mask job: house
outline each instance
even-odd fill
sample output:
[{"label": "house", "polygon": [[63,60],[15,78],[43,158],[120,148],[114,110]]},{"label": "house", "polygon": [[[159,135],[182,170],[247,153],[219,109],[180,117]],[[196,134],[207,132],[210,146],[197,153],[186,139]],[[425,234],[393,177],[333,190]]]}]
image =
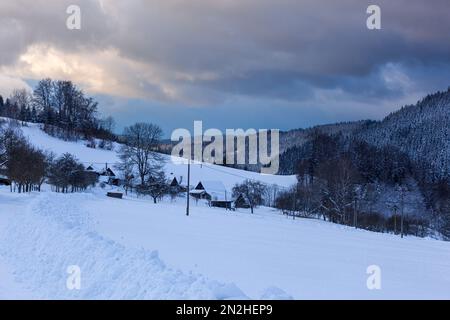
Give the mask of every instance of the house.
[{"label": "house", "polygon": [[197,199],[204,199],[208,200],[211,206],[216,207],[220,207],[230,209],[232,208],[233,200],[230,192],[228,192],[222,182],[218,181],[200,181],[194,189],[189,192],[191,196]]},{"label": "house", "polygon": [[11,185],[11,180],[7,177],[3,175],[0,174],[0,185],[4,185],[8,186]]},{"label": "house", "polygon": [[105,167],[99,167],[93,164],[90,164],[85,170],[88,172],[92,172],[96,174],[99,178],[99,182],[104,183],[110,184],[117,185],[119,184],[119,180],[116,178],[116,174],[113,172],[111,168],[107,167],[107,163]]},{"label": "house", "polygon": [[111,168],[108,167],[108,168],[101,173],[101,175],[105,175],[110,177],[113,178],[111,177],[116,177],[115,173],[113,172]]},{"label": "house", "polygon": [[174,177],[171,182],[170,185],[170,187],[179,187],[180,185],[176,177]]},{"label": "house", "polygon": [[8,186],[12,184],[11,180],[6,176],[6,170],[5,163],[4,162],[1,166],[0,164],[0,185],[6,185]]},{"label": "house", "polygon": [[105,167],[101,166],[97,166],[92,164],[86,168],[86,171],[94,172],[101,176],[115,177],[116,175],[112,170],[112,169],[107,166],[107,164],[106,163]]}]

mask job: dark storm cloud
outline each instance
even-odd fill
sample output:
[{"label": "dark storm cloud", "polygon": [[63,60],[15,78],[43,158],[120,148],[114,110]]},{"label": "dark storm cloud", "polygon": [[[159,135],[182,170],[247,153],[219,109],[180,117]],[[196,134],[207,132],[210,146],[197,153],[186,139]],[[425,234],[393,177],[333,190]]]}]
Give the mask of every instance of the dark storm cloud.
[{"label": "dark storm cloud", "polygon": [[[173,1],[150,2],[132,1],[122,5],[119,11],[121,17],[133,17],[133,19],[119,19],[121,34],[112,40],[124,56],[145,62],[150,61],[159,65],[167,72],[178,72],[193,75],[192,79],[176,81],[176,85],[187,93],[196,87],[207,88],[234,94],[242,94],[290,99],[305,98],[314,87],[339,88],[353,92],[360,89],[360,83],[372,87],[365,90],[390,96],[392,90],[379,88],[384,85],[378,71],[387,63],[417,63],[421,64],[450,63],[450,18],[448,10],[448,1],[434,0],[432,5],[427,1],[377,1],[382,10],[382,31],[371,31],[366,28],[366,8],[372,2],[355,0],[349,1],[287,1],[249,0],[251,1]],[[212,74],[212,78],[204,79],[194,76],[203,73]]]},{"label": "dark storm cloud", "polygon": [[[120,81],[151,99],[207,105],[229,101],[235,95],[265,100],[308,101],[317,96],[319,90],[336,90],[349,99],[367,100],[400,98],[407,95],[417,79],[407,77],[410,70],[450,64],[450,17],[448,0],[417,1],[305,0],[150,0],[110,1],[68,0],[45,0],[23,1],[1,1],[0,6],[0,41],[4,44],[0,54],[0,64],[4,66],[12,65],[31,45],[44,44],[72,55],[83,54],[85,59],[101,50],[115,50],[118,58],[98,62],[106,77]],[[74,32],[65,29],[66,9],[69,4],[78,4],[82,10],[82,31]],[[370,3],[380,5],[382,13],[382,30],[373,31],[366,29],[366,9]],[[102,88],[102,94],[121,94]],[[440,69],[434,69],[437,76]]]}]

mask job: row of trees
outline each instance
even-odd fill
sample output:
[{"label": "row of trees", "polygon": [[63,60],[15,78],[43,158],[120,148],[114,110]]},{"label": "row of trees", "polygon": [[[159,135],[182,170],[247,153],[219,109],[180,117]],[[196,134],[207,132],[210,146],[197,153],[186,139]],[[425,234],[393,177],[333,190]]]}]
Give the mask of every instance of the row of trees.
[{"label": "row of trees", "polygon": [[0,167],[2,171],[12,182],[11,191],[23,192],[40,191],[42,184],[46,181],[53,186],[55,191],[60,192],[72,192],[83,190],[97,182],[97,176],[95,173],[87,172],[82,164],[73,156],[69,154],[65,154],[60,157],[55,159],[55,155],[43,151],[31,145],[22,135],[20,130],[14,121],[10,121],[9,125],[3,124],[0,128],[0,135],[2,138],[0,141]]},{"label": "row of trees", "polygon": [[91,97],[86,96],[83,91],[70,81],[65,81],[46,79],[42,79],[36,86],[32,92],[28,92],[26,89],[14,90],[10,97],[5,100],[0,95],[0,116],[2,116],[22,121],[40,123],[44,124],[44,129],[47,133],[58,136],[65,139],[75,139],[80,137],[88,139],[94,137],[111,140],[115,138],[113,134],[114,124],[114,120],[110,117],[103,119],[97,118],[97,109],[98,103]]},{"label": "row of trees", "polygon": [[[56,192],[73,192],[86,189],[97,181],[97,175],[92,172],[86,171],[83,165],[73,156],[69,154],[65,154],[56,159],[53,154],[44,152],[30,145],[22,135],[17,122],[12,120],[2,125],[0,134],[2,138],[0,144],[0,164],[4,169],[4,173],[13,183],[13,190],[20,192],[26,192],[34,190],[40,190],[42,183],[46,181],[53,186]],[[162,129],[157,125],[145,123],[138,123],[125,129],[122,138],[124,142],[118,153],[121,161],[117,166],[118,170],[122,173],[124,187],[127,191],[134,187],[139,194],[151,196],[155,202],[159,199],[168,194],[176,196],[181,190],[170,186],[163,170],[164,160],[161,154],[157,152],[162,135]]]},{"label": "row of trees", "polygon": [[14,187],[19,192],[28,192],[34,190],[39,190],[44,180],[47,164],[47,155],[42,151],[31,146],[22,136],[19,130],[16,126],[12,125],[6,128],[0,128],[0,134],[2,138],[0,141],[0,164],[1,164],[5,174],[15,183]]}]

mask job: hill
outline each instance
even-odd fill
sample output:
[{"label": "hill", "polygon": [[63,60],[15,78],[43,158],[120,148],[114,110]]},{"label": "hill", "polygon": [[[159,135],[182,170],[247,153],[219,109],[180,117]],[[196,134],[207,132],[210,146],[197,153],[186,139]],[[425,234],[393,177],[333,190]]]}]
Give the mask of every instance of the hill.
[{"label": "hill", "polygon": [[[54,153],[58,156],[67,152],[76,156],[86,167],[92,164],[99,166],[106,166],[114,167],[119,161],[116,151],[121,146],[115,142],[113,145],[113,150],[93,149],[86,146],[86,141],[81,140],[77,141],[66,141],[50,136],[41,130],[39,124],[26,123],[21,128],[24,135],[33,145],[43,150],[47,150]],[[276,185],[282,188],[289,188],[297,181],[294,175],[288,176],[270,175],[220,166],[206,163],[194,162],[191,166],[191,184],[194,185],[200,181],[220,180],[229,191],[234,185],[241,182],[246,179],[256,180],[268,185]],[[174,177],[185,182],[187,181],[187,161],[182,158],[165,155],[161,155],[165,161],[165,171],[168,177]]]}]

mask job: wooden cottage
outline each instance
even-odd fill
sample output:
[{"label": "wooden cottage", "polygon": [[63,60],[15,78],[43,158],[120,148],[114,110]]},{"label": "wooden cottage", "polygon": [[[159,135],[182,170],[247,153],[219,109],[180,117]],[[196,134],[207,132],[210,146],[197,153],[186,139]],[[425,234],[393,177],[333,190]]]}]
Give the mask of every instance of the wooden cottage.
[{"label": "wooden cottage", "polygon": [[10,186],[12,182],[11,181],[8,177],[0,174],[0,185],[3,185]]},{"label": "wooden cottage", "polygon": [[230,192],[228,192],[222,182],[218,181],[200,181],[194,189],[189,192],[191,196],[197,199],[205,199],[209,201],[210,205],[214,207],[218,207],[230,209],[232,208],[233,200]]},{"label": "wooden cottage", "polygon": [[104,167],[98,166],[91,164],[86,169],[87,172],[96,173],[99,178],[99,182],[104,183],[115,185],[119,185],[120,182],[116,175],[112,169],[106,166]]}]

